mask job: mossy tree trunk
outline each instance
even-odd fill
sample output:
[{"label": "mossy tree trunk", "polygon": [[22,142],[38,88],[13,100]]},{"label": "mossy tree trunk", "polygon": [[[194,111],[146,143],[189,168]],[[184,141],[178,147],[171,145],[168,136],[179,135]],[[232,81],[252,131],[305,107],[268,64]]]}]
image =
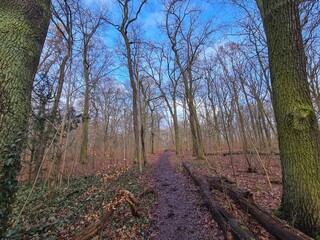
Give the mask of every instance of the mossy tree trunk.
[{"label": "mossy tree trunk", "polygon": [[310,93],[308,86],[306,68],[306,58],[302,38],[298,5],[299,1],[293,0],[257,0],[263,21],[266,33],[269,53],[269,58],[273,95],[273,104],[278,130],[278,134],[283,180],[283,192],[281,210],[284,212],[285,216],[293,225],[309,235],[314,236],[320,231],[320,137],[317,119],[311,102]]},{"label": "mossy tree trunk", "polygon": [[27,129],[28,119],[31,105],[30,101],[33,82],[49,23],[50,17],[50,0],[0,0],[0,94],[0,198],[0,237],[4,236],[8,223],[8,216],[11,210],[10,205],[14,199],[14,195],[17,189],[17,184],[16,175],[20,168],[20,157],[25,137],[25,133]]}]

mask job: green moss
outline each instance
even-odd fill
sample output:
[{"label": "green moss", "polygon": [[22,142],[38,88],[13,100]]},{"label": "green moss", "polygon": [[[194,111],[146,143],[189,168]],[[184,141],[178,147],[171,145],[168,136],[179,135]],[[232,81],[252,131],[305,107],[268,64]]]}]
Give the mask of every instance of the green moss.
[{"label": "green moss", "polygon": [[241,229],[247,231],[249,230],[245,225],[241,225]]},{"label": "green moss", "polygon": [[310,107],[311,106],[300,106],[299,108],[294,111],[291,115],[292,119],[292,125],[294,129],[299,130],[303,130],[310,127],[309,121],[309,117],[312,115],[313,111]]},{"label": "green moss", "polygon": [[285,219],[285,213],[282,211],[278,209],[274,211],[273,214],[275,216],[280,219]]}]

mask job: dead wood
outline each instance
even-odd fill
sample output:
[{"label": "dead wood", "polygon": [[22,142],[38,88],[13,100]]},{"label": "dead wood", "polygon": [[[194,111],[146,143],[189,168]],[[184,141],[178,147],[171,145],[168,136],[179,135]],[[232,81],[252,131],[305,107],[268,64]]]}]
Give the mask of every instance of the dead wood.
[{"label": "dead wood", "polygon": [[230,228],[232,234],[234,239],[249,240],[255,239],[250,233],[246,231],[247,228],[236,219],[233,215],[229,213],[222,207],[218,204],[210,190],[207,180],[200,172],[187,162],[183,162],[184,169],[185,168],[193,179],[198,185],[200,189],[201,194],[204,200],[206,205],[210,211],[213,217],[223,232],[226,239],[228,235],[228,229]]},{"label": "dead wood", "polygon": [[134,196],[131,192],[124,190],[119,190],[114,198],[107,204],[102,208],[104,208],[104,212],[99,220],[84,229],[72,238],[74,239],[72,240],[84,240],[91,239],[95,236],[109,223],[116,208],[118,206],[124,202],[127,202],[130,206],[131,211],[133,216],[139,216],[137,205],[137,202]]},{"label": "dead wood", "polygon": [[[244,151],[240,150],[242,151],[223,152],[209,153],[205,153],[206,156],[211,156],[220,155],[224,156],[235,155],[245,155],[243,154],[252,155],[256,155],[258,153],[256,151],[247,150],[249,151]],[[269,151],[271,152],[258,152],[259,155],[263,156],[278,155],[279,155],[279,152]]]},{"label": "dead wood", "polygon": [[236,188],[238,187],[229,184],[219,177],[209,177],[207,179],[211,187],[220,191],[226,194],[243,208],[247,212],[254,218],[271,234],[278,239],[285,240],[309,240],[313,239],[296,229],[290,226],[283,221],[274,216],[268,212],[260,208],[254,201],[252,192],[246,191],[242,191]]},{"label": "dead wood", "polygon": [[282,183],[282,181],[276,180],[271,180],[270,183],[275,184],[281,185]]}]

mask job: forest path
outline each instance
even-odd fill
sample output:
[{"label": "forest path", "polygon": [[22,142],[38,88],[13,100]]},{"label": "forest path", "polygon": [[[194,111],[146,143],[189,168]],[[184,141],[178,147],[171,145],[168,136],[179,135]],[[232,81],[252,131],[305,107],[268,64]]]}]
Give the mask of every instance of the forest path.
[{"label": "forest path", "polygon": [[205,207],[195,185],[192,180],[182,173],[176,173],[174,170],[170,161],[170,156],[172,153],[165,151],[154,166],[152,174],[156,191],[158,196],[156,208],[154,211],[155,226],[151,235],[151,239],[160,240],[172,240],[223,239],[223,235],[216,225],[207,209]]}]

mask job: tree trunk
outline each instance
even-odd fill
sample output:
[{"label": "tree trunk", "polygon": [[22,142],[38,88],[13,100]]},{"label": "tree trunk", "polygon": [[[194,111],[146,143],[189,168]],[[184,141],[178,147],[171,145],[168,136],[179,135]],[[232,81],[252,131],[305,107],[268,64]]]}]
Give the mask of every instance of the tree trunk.
[{"label": "tree trunk", "polygon": [[[248,110],[251,122],[253,134],[254,135],[254,139],[257,143],[257,141],[261,142],[261,139],[259,139],[258,134],[256,123],[256,121],[254,121],[254,117],[251,105],[248,98],[248,94],[247,92],[244,84],[245,80],[240,75],[240,80],[241,88],[245,98],[245,100]],[[262,144],[259,144],[259,148],[260,146]]]},{"label": "tree trunk", "polygon": [[[204,150],[202,139],[201,128],[199,122],[195,105],[194,100],[192,86],[192,81],[191,71],[189,71],[189,76],[188,78],[186,70],[184,70],[179,58],[177,51],[175,51],[176,59],[176,60],[181,71],[184,84],[186,99],[188,107],[189,113],[189,118],[191,131],[193,147],[193,154],[199,159],[205,159]],[[191,86],[188,85],[190,84]]]},{"label": "tree trunk", "polygon": [[30,103],[33,81],[38,65],[41,52],[46,35],[50,18],[50,0],[27,0],[23,1],[13,0],[1,0],[0,5],[0,91],[0,185],[0,237],[4,236],[8,223],[8,216],[11,211],[10,205],[14,199],[14,195],[17,189],[16,175],[20,168],[20,157],[25,137],[31,104]]},{"label": "tree trunk", "polygon": [[126,51],[126,55],[128,67],[130,81],[131,89],[132,87],[132,91],[133,117],[134,139],[134,161],[139,163],[140,165],[141,159],[141,151],[142,151],[141,147],[140,134],[139,113],[138,100],[139,102],[138,95],[138,88],[134,78],[133,65],[131,57],[131,48],[129,39],[126,31],[122,31],[124,32],[121,32],[123,38],[125,42]]},{"label": "tree trunk", "polygon": [[[208,98],[210,102],[211,106],[211,111],[213,112],[214,126],[214,130],[215,134],[214,135],[215,137],[213,138],[216,143],[217,149],[219,149],[220,151],[221,145],[221,134],[219,130],[219,123],[216,108],[213,96],[213,93],[211,93],[212,89],[211,91],[212,86],[208,83],[207,84]],[[209,81],[208,79],[207,81]]]},{"label": "tree trunk", "polygon": [[145,108],[142,112],[141,110],[142,117],[141,115],[141,128],[140,132],[141,136],[141,147],[142,153],[141,151],[142,163],[143,167],[145,167],[147,162],[146,149],[145,139],[146,137],[146,131],[145,126],[147,125],[146,122],[147,114]]},{"label": "tree trunk", "polygon": [[84,106],[83,110],[82,123],[82,142],[81,146],[80,163],[85,164],[87,161],[88,136],[89,122],[89,92],[90,88],[89,83],[89,67],[87,59],[88,45],[86,44],[84,49],[83,58],[84,75],[85,85]]},{"label": "tree trunk", "polygon": [[174,126],[175,140],[175,147],[176,155],[179,155],[181,152],[181,147],[180,134],[178,118],[177,113],[177,106],[175,98],[173,100],[173,116],[172,114]]},{"label": "tree trunk", "polygon": [[[260,98],[257,97],[256,100],[257,101],[258,113],[259,123],[260,121],[262,126],[258,126],[262,128],[263,128],[264,134],[266,138],[267,143],[266,144],[266,145],[269,149],[271,146],[271,136],[269,129],[267,127],[265,116],[263,105],[263,104]],[[263,139],[263,143],[265,142]]]},{"label": "tree trunk", "polygon": [[306,60],[302,38],[298,5],[300,1],[292,0],[279,1],[271,0],[257,0],[267,37],[271,78],[273,93],[273,103],[276,121],[278,129],[278,136],[283,179],[283,192],[281,209],[284,213],[287,219],[296,227],[311,236],[315,236],[320,230],[320,137],[318,124],[315,112],[312,105],[308,85],[306,69]]},{"label": "tree trunk", "polygon": [[154,115],[154,111],[155,110],[151,109],[151,115],[150,113],[151,117],[151,137],[150,135],[151,139],[151,154],[154,154],[155,152],[154,142],[155,134],[155,128],[154,124],[155,125]]},{"label": "tree trunk", "polygon": [[251,163],[248,156],[248,145],[245,128],[244,123],[243,115],[241,109],[239,101],[238,91],[237,90],[234,82],[232,82],[232,86],[235,98],[236,107],[237,107],[238,118],[240,126],[239,132],[240,130],[240,136],[242,141],[245,158],[248,165],[248,172],[252,172],[253,169],[252,168]]},{"label": "tree trunk", "polygon": [[55,119],[58,112],[59,103],[61,98],[63,88],[65,77],[65,71],[67,62],[71,55],[71,50],[68,50],[67,54],[64,56],[62,62],[60,66],[59,73],[59,77],[57,91],[55,98],[51,115],[53,121],[55,122]]},{"label": "tree trunk", "polygon": [[[190,117],[190,124],[193,141],[193,151],[196,155],[198,159],[205,159],[203,142],[200,124],[199,121],[195,104],[194,100],[193,85],[193,77],[191,69],[191,66],[189,66],[186,71],[185,70],[182,74],[185,87],[186,96],[188,104]],[[179,59],[179,65],[181,70],[183,70]]]},{"label": "tree trunk", "polygon": [[165,92],[164,92],[162,88],[159,87],[161,93],[169,110],[171,116],[173,120],[174,134],[174,142],[176,155],[179,155],[181,152],[181,147],[180,134],[178,118],[177,113],[176,93],[176,86],[178,85],[174,85],[173,89],[172,98],[172,102],[173,106],[171,106],[170,102],[167,97]]}]

